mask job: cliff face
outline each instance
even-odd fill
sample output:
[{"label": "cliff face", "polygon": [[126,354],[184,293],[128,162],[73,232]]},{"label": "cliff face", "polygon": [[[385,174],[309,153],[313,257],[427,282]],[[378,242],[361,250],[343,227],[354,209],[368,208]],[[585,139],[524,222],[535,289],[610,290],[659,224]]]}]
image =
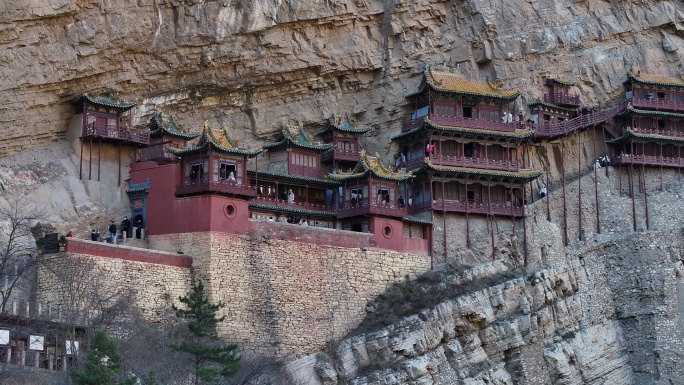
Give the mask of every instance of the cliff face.
[{"label": "cliff face", "polygon": [[136,117],[143,119],[156,107],[176,114],[180,121],[197,130],[203,120],[237,129],[241,138],[266,137],[284,120],[299,120],[306,124],[320,124],[333,113],[352,113],[360,122],[377,128],[367,147],[387,153],[388,139],[406,115],[404,95],[417,88],[424,61],[457,63],[468,76],[493,79],[505,86],[521,88],[524,103],[542,94],[541,78],[548,76],[577,81],[584,104],[602,104],[621,93],[626,71],[632,67],[676,77],[681,73],[683,8],[680,1],[631,1],[609,2],[533,0],[495,1],[308,0],[304,1],[238,0],[161,0],[53,1],[21,0],[0,3],[0,120],[5,136],[1,156],[62,138],[73,111],[68,101],[82,92],[109,93],[140,102]]}]

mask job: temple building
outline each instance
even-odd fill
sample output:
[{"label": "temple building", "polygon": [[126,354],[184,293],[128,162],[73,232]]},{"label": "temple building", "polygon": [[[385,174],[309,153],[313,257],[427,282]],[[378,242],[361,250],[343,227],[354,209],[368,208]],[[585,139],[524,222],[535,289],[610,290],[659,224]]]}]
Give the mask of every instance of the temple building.
[{"label": "temple building", "polygon": [[322,153],[321,160],[324,164],[332,163],[334,170],[348,170],[354,167],[359,162],[361,149],[359,137],[370,131],[369,127],[356,127],[349,116],[333,116],[329,120],[325,128],[316,133],[327,143],[333,144],[333,148]]},{"label": "temple building", "polygon": [[621,125],[619,135],[610,142],[614,145],[616,155],[613,164],[620,165],[630,165],[634,164],[647,166],[670,167],[680,167],[684,166],[682,159],[682,147],[684,143],[684,81],[671,79],[665,77],[643,74],[639,71],[630,73],[626,83],[628,105],[617,117]]},{"label": "temple building", "polygon": [[172,148],[178,149],[186,147],[188,141],[194,139],[200,135],[200,133],[191,133],[181,127],[176,121],[172,114],[161,112],[157,112],[151,119],[149,123],[150,133],[150,146],[142,149],[139,161],[153,160],[159,163],[174,162],[179,161],[179,157],[166,150]]},{"label": "temple building", "polygon": [[544,94],[543,100],[538,99],[529,103],[530,117],[526,120],[525,124],[533,124],[536,130],[535,137],[550,139],[567,133],[567,126],[565,123],[572,119],[577,117],[579,112],[587,116],[590,111],[588,108],[579,109],[580,103],[579,95],[571,92],[571,87],[575,86],[575,82],[564,81],[553,79],[546,79],[545,86],[549,89]]},{"label": "temple building", "polygon": [[258,186],[258,196],[249,204],[253,217],[278,221],[300,222],[305,219],[314,226],[334,228],[336,215],[335,202],[339,202],[338,182],[324,177],[332,170],[321,162],[321,154],[333,149],[333,144],[316,141],[313,136],[298,125],[284,125],[275,142],[263,145],[269,162],[266,168],[248,170],[252,186]]},{"label": "temple building", "polygon": [[88,143],[87,176],[88,181],[93,179],[93,168],[94,144],[97,145],[96,161],[97,165],[97,178],[99,182],[101,171],[100,166],[102,154],[102,145],[114,145],[117,149],[119,163],[118,182],[121,183],[121,151],[122,147],[138,148],[147,146],[150,142],[150,133],[148,129],[139,129],[131,127],[131,119],[130,112],[136,105],[135,103],[106,96],[93,96],[87,93],[72,101],[80,115],[80,149],[79,176],[83,180],[85,171],[83,166],[84,160],[84,145]]},{"label": "temple building", "polygon": [[415,214],[430,210],[516,217],[524,216],[524,185],[539,176],[541,171],[527,170],[527,143],[534,137],[535,131],[512,113],[512,105],[520,94],[516,91],[502,91],[488,82],[468,79],[453,67],[427,67],[420,90],[408,96],[413,100],[414,108],[410,120],[404,124],[404,132],[392,138],[399,144],[402,159],[406,158],[405,168],[416,173],[415,181],[408,190],[408,198],[411,202],[409,210]]}]

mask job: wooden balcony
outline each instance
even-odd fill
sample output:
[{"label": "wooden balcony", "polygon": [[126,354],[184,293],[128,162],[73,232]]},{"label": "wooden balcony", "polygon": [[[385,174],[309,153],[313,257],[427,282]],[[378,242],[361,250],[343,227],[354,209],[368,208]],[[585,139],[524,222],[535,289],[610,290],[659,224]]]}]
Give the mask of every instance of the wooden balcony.
[{"label": "wooden balcony", "polygon": [[664,157],[652,155],[640,155],[622,154],[617,156],[611,164],[615,165],[632,164],[636,165],[659,166],[680,168],[684,166],[684,161],[682,158],[672,157]]},{"label": "wooden balcony", "polygon": [[[444,126],[480,129],[503,132],[515,132],[516,129],[522,128],[520,122],[505,123],[500,121],[496,121],[459,117],[444,116],[431,114],[426,117],[433,123]],[[421,126],[425,117],[405,121],[402,126],[402,131],[408,131]]]},{"label": "wooden balcony", "polygon": [[491,202],[491,204],[484,203],[480,203],[447,199],[443,203],[441,198],[432,201],[431,209],[437,211],[441,211],[463,213],[505,216],[512,217],[524,217],[525,215],[524,207],[519,207],[511,206],[509,202]]},{"label": "wooden balcony", "polygon": [[351,161],[355,162],[360,160],[360,152],[357,150],[352,151],[350,150],[344,150],[335,148],[321,154],[321,162],[326,163],[332,161]]},{"label": "wooden balcony", "polygon": [[581,115],[573,119],[557,123],[550,124],[544,123],[535,124],[536,136],[542,138],[548,138],[566,135],[582,128],[600,124],[613,118],[627,106],[627,100],[607,110],[601,111],[586,115]]},{"label": "wooden balcony", "polygon": [[[460,167],[509,171],[519,171],[519,166],[518,162],[506,160],[483,158],[477,158],[449,155],[436,154],[429,157],[432,164],[445,166]],[[420,168],[424,162],[424,158],[420,157],[407,161],[406,170],[409,171]]]},{"label": "wooden balcony", "polygon": [[632,127],[632,131],[648,135],[656,135],[668,137],[684,138],[684,131],[673,130],[669,129],[649,129],[634,127]]},{"label": "wooden balcony", "polygon": [[251,200],[251,202],[285,208],[315,211],[324,212],[331,215],[335,213],[335,208],[328,206],[324,204],[320,204],[304,202],[298,202],[290,203],[284,200],[277,199],[271,198],[257,197]]},{"label": "wooden balcony", "polygon": [[91,123],[84,126],[82,139],[101,139],[106,142],[115,143],[129,143],[139,145],[148,145],[150,142],[150,134],[149,129],[134,129],[127,126],[122,126],[102,124]]},{"label": "wooden balcony", "polygon": [[147,147],[139,150],[139,161],[154,161],[160,164],[165,164],[178,162],[179,158],[166,150],[169,148],[176,148],[171,146],[172,142],[165,142]]},{"label": "wooden balcony", "polygon": [[392,217],[404,218],[408,216],[408,211],[406,207],[402,207],[374,202],[370,203],[353,205],[347,202],[342,209],[338,210],[338,218],[344,218],[362,215],[380,215]]},{"label": "wooden balcony", "polygon": [[569,94],[562,92],[557,92],[553,93],[544,93],[544,102],[553,104],[561,106],[569,106],[580,107],[580,99],[579,95],[573,94]]},{"label": "wooden balcony", "polygon": [[236,184],[236,182],[230,182],[226,180],[210,181],[206,175],[205,177],[194,181],[187,180],[183,183],[176,186],[175,195],[180,196],[205,193],[220,193],[245,196],[250,197],[257,197],[257,192],[254,186]]},{"label": "wooden balcony", "polygon": [[631,101],[633,107],[640,108],[660,110],[680,111],[684,111],[684,102],[681,102],[673,100],[668,100],[656,98],[650,99],[643,99],[633,98]]}]

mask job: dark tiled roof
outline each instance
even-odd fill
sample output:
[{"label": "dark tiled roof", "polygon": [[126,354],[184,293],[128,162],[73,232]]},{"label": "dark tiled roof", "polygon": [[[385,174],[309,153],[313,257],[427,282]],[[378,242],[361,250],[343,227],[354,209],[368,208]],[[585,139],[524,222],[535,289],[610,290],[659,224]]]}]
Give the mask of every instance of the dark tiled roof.
[{"label": "dark tiled roof", "polygon": [[[495,86],[490,81],[485,81],[470,79],[465,76],[456,68],[445,66],[434,66],[426,65],[424,84],[438,91],[465,95],[482,96],[499,99],[512,100],[518,97],[521,94],[516,90],[503,90]],[[419,91],[409,96],[415,95],[423,91],[425,86],[423,86]]]},{"label": "dark tiled roof", "polygon": [[533,107],[538,105],[546,107],[556,111],[556,112],[569,113],[575,112],[578,110],[577,109],[561,107],[554,104],[548,103],[538,99],[529,103],[528,102],[528,106]]},{"label": "dark tiled roof", "polygon": [[659,142],[684,143],[684,137],[668,136],[656,134],[649,134],[637,132],[629,128],[622,131],[620,136],[612,140],[608,141],[608,143],[619,143],[624,142],[635,139],[644,140],[642,141]]},{"label": "dark tiled roof", "polygon": [[186,132],[174,119],[173,115],[162,112],[159,112],[151,118],[152,126],[151,135],[156,136],[164,134],[184,139],[193,139],[202,134],[199,133],[194,133]]},{"label": "dark tiled roof", "polygon": [[342,173],[338,174],[328,174],[329,178],[342,181],[343,180],[365,178],[369,172],[374,176],[381,179],[396,181],[401,181],[413,178],[413,174],[409,173],[404,173],[394,172],[388,169],[381,161],[378,154],[373,157],[366,154],[365,150],[361,150],[359,164],[363,168],[364,172],[346,174]]},{"label": "dark tiled roof", "polygon": [[458,174],[471,175],[481,177],[494,177],[507,178],[525,182],[533,180],[543,174],[543,170],[523,170],[515,172],[472,168],[435,165],[428,161],[427,160],[419,171],[414,171],[414,174],[424,170],[444,172],[450,172]]},{"label": "dark tiled roof", "polygon": [[664,86],[684,87],[684,81],[656,75],[651,75],[638,72],[640,73],[629,72],[629,79],[635,82],[645,84]]},{"label": "dark tiled roof", "polygon": [[576,84],[576,82],[569,81],[565,80],[555,79],[548,79],[555,83],[565,86],[575,86]]},{"label": "dark tiled roof", "polygon": [[337,214],[333,211],[322,211],[303,209],[291,207],[283,206],[277,206],[273,205],[251,202],[247,205],[251,208],[271,211],[282,212],[305,215],[320,216],[334,216]]},{"label": "dark tiled roof", "polygon": [[258,174],[259,177],[266,176],[270,177],[275,178],[281,181],[286,181],[306,183],[313,183],[336,186],[338,186],[341,184],[335,180],[301,176],[264,171],[259,170],[258,172],[254,169],[248,169],[248,173],[250,176],[254,176]]},{"label": "dark tiled roof", "polygon": [[429,127],[439,131],[476,135],[484,135],[501,138],[512,139],[516,139],[520,140],[530,138],[534,136],[536,132],[535,130],[519,130],[512,132],[507,132],[501,131],[480,129],[451,126],[444,126],[431,122],[428,117],[424,117],[424,125],[418,127],[408,131],[403,132],[392,137],[391,140],[399,139],[413,134],[425,129],[426,125]]},{"label": "dark tiled roof", "polygon": [[168,151],[175,155],[179,156],[204,151],[210,146],[217,151],[230,154],[244,155],[250,157],[256,156],[258,154],[263,150],[259,149],[240,148],[238,141],[231,138],[225,128],[215,129],[209,128],[206,122],[202,133],[193,145],[180,149],[169,148]]},{"label": "dark tiled roof", "polygon": [[128,110],[136,106],[136,103],[127,101],[120,99],[116,99],[112,97],[102,96],[93,96],[87,93],[86,93],[72,102],[75,104],[80,104],[86,101],[92,104],[110,108],[114,108],[119,110],[124,111]]},{"label": "dark tiled roof", "polygon": [[301,126],[291,125],[285,125],[281,132],[277,141],[263,145],[263,149],[270,149],[279,147],[288,144],[288,143],[297,147],[319,151],[327,150],[333,148],[333,144],[326,144],[316,143],[311,135],[305,132]]},{"label": "dark tiled roof", "polygon": [[421,224],[432,225],[432,220],[430,219],[422,218],[414,216],[410,216],[403,219],[404,222]]},{"label": "dark tiled roof", "polygon": [[330,118],[328,124],[324,129],[320,130],[317,134],[322,134],[327,132],[333,130],[356,134],[362,134],[367,132],[372,129],[368,127],[356,127],[349,116],[338,116],[334,115],[334,116]]},{"label": "dark tiled roof", "polygon": [[622,116],[633,114],[642,116],[663,117],[671,118],[684,119],[684,114],[680,113],[651,110],[636,109],[629,103],[624,110],[617,115]]}]

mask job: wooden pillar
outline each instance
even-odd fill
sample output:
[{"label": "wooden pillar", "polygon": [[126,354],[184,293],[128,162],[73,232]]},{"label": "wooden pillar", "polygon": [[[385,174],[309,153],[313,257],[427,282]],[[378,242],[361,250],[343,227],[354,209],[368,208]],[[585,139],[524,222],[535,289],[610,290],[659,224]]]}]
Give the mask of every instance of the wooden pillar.
[{"label": "wooden pillar", "polygon": [[79,179],[83,179],[82,173],[83,165],[82,166],[83,158],[83,146],[84,148],[83,142],[83,138],[81,138],[80,149],[80,154],[79,173]]},{"label": "wooden pillar", "polygon": [[89,144],[89,175],[88,180],[92,180],[92,145],[93,141],[91,137]]},{"label": "wooden pillar", "polygon": [[101,167],[101,137],[98,142],[98,179],[96,180],[100,181]]},{"label": "wooden pillar", "polygon": [[443,231],[444,253],[444,260],[446,264],[448,256],[447,233],[446,215],[445,204],[445,189],[444,176],[442,173],[441,179],[442,197],[441,195],[442,201],[442,205],[443,227]]},{"label": "wooden pillar", "polygon": [[[598,234],[602,233],[601,232],[600,227],[600,211],[599,206],[598,183],[598,172],[596,168],[594,168],[595,193],[596,215],[596,229]],[[596,135],[596,131],[594,130],[593,140],[594,146],[594,154],[598,160],[598,158],[595,148]],[[606,167],[607,169],[607,164]]]},{"label": "wooden pillar", "polygon": [[[603,141],[602,139],[603,145],[603,155],[607,157],[606,142],[605,124],[607,123],[604,123],[601,127],[602,127],[602,134]],[[606,176],[609,177],[609,167],[605,167]]]},{"label": "wooden pillar", "polygon": [[650,231],[649,218],[648,202],[647,197],[646,178],[645,171],[644,160],[642,160],[641,171],[642,175],[644,200],[645,210],[645,219],[646,229]]},{"label": "wooden pillar", "polygon": [[632,177],[633,169],[633,164],[630,162],[628,169],[628,180],[630,192],[630,194],[632,201],[632,213],[633,227],[633,231],[637,231],[636,216],[635,198],[634,194],[633,183],[633,175]]},{"label": "wooden pillar", "polygon": [[118,178],[117,185],[118,187],[121,183],[121,145],[118,145],[117,148],[118,154],[117,152],[118,162]]},{"label": "wooden pillar", "polygon": [[662,193],[663,189],[663,160],[664,162],[663,155],[663,145],[661,141],[660,146],[660,190]]},{"label": "wooden pillar", "polygon": [[581,137],[579,131],[577,131],[578,153],[578,210],[578,238],[581,242],[583,239],[582,208],[582,203],[581,176],[582,178],[581,169],[581,158],[580,154],[581,150]]},{"label": "wooden pillar", "polygon": [[564,230],[564,245],[568,245],[567,213],[566,191],[565,188],[565,165],[563,165],[562,170],[562,184],[563,204],[563,208]]},{"label": "wooden pillar", "polygon": [[468,181],[469,180],[465,179],[465,194],[466,214],[466,245],[469,250],[471,246],[470,242],[469,229],[469,205],[467,191],[468,193]]}]

